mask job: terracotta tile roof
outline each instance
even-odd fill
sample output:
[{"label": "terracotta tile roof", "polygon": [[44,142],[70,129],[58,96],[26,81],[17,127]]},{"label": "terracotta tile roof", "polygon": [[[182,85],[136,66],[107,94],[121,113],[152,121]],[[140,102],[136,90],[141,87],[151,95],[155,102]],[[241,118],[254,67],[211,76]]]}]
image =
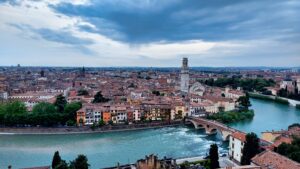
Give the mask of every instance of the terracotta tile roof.
[{"label": "terracotta tile roof", "polygon": [[269,150],[267,150],[259,154],[252,158],[252,162],[257,165],[261,166],[262,169],[300,169],[300,164],[285,157],[279,154]]},{"label": "terracotta tile roof", "polygon": [[244,142],[246,141],[246,134],[241,132],[238,132],[238,131],[234,133],[233,132],[232,137],[240,140]]},{"label": "terracotta tile roof", "polygon": [[291,144],[292,142],[292,138],[283,136],[281,136],[277,139],[276,139],[273,145],[276,147],[278,147],[280,144],[284,143]]}]

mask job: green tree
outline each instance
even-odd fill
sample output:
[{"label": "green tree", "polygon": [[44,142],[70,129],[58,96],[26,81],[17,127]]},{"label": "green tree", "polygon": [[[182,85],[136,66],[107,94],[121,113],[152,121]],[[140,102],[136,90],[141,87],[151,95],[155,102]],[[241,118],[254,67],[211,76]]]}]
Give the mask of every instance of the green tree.
[{"label": "green tree", "polygon": [[86,156],[81,154],[82,155],[78,155],[78,156],[75,160],[71,162],[70,167],[72,169],[88,169],[89,167],[88,160]]},{"label": "green tree", "polygon": [[103,121],[102,119],[98,122],[98,126],[101,127],[105,125],[104,119]]},{"label": "green tree", "polygon": [[71,120],[75,122],[76,120],[76,112],[82,107],[82,103],[80,102],[72,102],[74,103],[67,104],[64,109],[64,113],[69,121],[70,120]]},{"label": "green tree", "polygon": [[251,157],[252,158],[257,154],[259,153],[259,139],[256,134],[251,132],[246,135],[246,140],[243,148],[241,162],[242,165],[249,165],[251,161]]},{"label": "green tree", "polygon": [[160,91],[154,90],[153,89],[152,94],[153,94],[157,96],[160,96]]},{"label": "green tree", "polygon": [[54,168],[52,169],[69,169],[69,167],[65,160],[61,160],[61,162]]},{"label": "green tree", "polygon": [[295,161],[300,162],[300,138],[294,137],[292,142],[291,144],[283,143],[280,145],[278,147],[276,151],[277,152],[280,154],[285,156]]},{"label": "green tree", "polygon": [[97,126],[97,125],[98,124],[94,123],[89,127],[93,130],[95,130]]},{"label": "green tree", "polygon": [[293,152],[290,154],[290,158],[295,161],[300,162],[300,151],[299,150],[295,152]]},{"label": "green tree", "polygon": [[239,100],[237,100],[241,107],[242,106],[245,110],[249,110],[248,109],[251,105],[248,93],[246,93],[246,96],[242,96],[237,99]]},{"label": "green tree", "polygon": [[15,102],[11,102],[4,104],[2,108],[1,108],[2,113],[0,113],[0,120],[3,122],[1,123],[8,126],[21,125],[22,125],[26,123],[25,118],[27,115],[27,111],[26,107],[24,103],[17,101],[13,101]]},{"label": "green tree", "polygon": [[43,77],[45,77],[45,73],[44,70],[41,70],[40,72],[40,76]]},{"label": "green tree", "polygon": [[73,120],[68,120],[66,123],[67,126],[75,126],[76,124],[77,123]]},{"label": "green tree", "polygon": [[24,103],[19,101],[15,101],[10,103],[9,104],[8,102],[4,108],[5,113],[8,114],[16,115],[19,114],[23,114],[27,112],[27,111],[26,107]]},{"label": "green tree", "polygon": [[104,97],[103,96],[100,90],[99,93],[98,91],[94,97],[93,103],[98,103],[107,102],[110,100]]},{"label": "green tree", "polygon": [[88,91],[84,89],[80,89],[77,93],[78,96],[85,96],[89,95]]},{"label": "green tree", "polygon": [[54,104],[56,107],[58,111],[58,112],[62,113],[63,112],[65,107],[67,103],[66,98],[61,94],[59,95],[58,95]]},{"label": "green tree", "polygon": [[57,150],[54,154],[52,161],[52,167],[53,169],[57,167],[62,161],[58,151]]},{"label": "green tree", "polygon": [[5,110],[5,104],[1,103],[0,104],[0,124],[4,124],[5,122],[5,113],[6,115]]},{"label": "green tree", "polygon": [[40,102],[42,103],[39,103],[33,106],[32,113],[37,114],[51,114],[56,113],[56,110],[54,105],[50,103],[44,102]]},{"label": "green tree", "polygon": [[287,143],[283,143],[279,145],[276,151],[278,151],[276,152],[282,155],[287,156],[288,154],[287,155],[289,147],[289,145]]},{"label": "green tree", "polygon": [[84,123],[84,121],[81,117],[79,120],[80,125],[83,125]]},{"label": "green tree", "polygon": [[210,168],[213,169],[220,168],[219,161],[218,148],[217,144],[212,144],[210,147],[209,153],[210,163]]},{"label": "green tree", "polygon": [[109,125],[113,125],[114,124],[112,120],[109,120],[108,123]]}]

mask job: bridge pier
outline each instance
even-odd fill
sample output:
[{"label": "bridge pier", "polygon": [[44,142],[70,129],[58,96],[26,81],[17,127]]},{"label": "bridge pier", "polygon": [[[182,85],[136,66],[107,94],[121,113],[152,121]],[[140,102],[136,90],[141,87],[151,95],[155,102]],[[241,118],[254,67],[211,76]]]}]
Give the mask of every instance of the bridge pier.
[{"label": "bridge pier", "polygon": [[206,134],[208,135],[212,135],[217,134],[217,129],[210,129],[212,130],[208,129],[205,129]]},{"label": "bridge pier", "polygon": [[216,134],[217,133],[217,129],[213,127],[209,126],[211,125],[207,125],[204,127],[205,129],[206,134],[211,135]]},{"label": "bridge pier", "polygon": [[231,133],[227,131],[223,130],[222,132],[221,130],[222,140],[225,141],[229,141],[229,136],[233,133]]},{"label": "bridge pier", "polygon": [[193,125],[194,125],[195,129],[201,129],[206,128],[202,125],[197,123],[197,122],[189,120]]}]

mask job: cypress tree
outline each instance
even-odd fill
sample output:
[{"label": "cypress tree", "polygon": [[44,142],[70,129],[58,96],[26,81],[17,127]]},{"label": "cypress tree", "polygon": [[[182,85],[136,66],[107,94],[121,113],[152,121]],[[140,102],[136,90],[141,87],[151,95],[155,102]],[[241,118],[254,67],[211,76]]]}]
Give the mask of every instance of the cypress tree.
[{"label": "cypress tree", "polygon": [[259,153],[259,139],[255,133],[248,133],[246,136],[246,141],[244,145],[242,153],[243,153],[242,159],[241,160],[241,164],[244,165],[250,165],[251,161],[251,157],[252,158],[257,154]]},{"label": "cypress tree", "polygon": [[62,161],[58,151],[57,150],[54,154],[52,162],[52,167],[53,169],[58,166],[61,162]]},{"label": "cypress tree", "polygon": [[210,168],[213,169],[220,168],[219,161],[218,148],[217,144],[212,144],[210,147],[209,153],[210,163]]},{"label": "cypress tree", "polygon": [[65,107],[67,103],[67,101],[65,97],[61,94],[59,95],[58,95],[54,104],[56,107],[58,111],[58,112],[62,113],[63,112]]}]

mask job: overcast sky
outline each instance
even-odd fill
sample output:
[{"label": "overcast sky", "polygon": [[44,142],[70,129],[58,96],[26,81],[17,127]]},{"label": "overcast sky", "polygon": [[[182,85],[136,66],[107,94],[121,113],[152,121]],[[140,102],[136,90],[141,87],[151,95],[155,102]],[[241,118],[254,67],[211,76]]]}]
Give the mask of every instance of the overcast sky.
[{"label": "overcast sky", "polygon": [[300,66],[300,0],[294,0],[50,0],[46,1],[34,0],[0,0],[0,65],[10,66],[19,64],[30,66],[158,66],[179,66],[182,57],[188,57],[190,66]]}]

